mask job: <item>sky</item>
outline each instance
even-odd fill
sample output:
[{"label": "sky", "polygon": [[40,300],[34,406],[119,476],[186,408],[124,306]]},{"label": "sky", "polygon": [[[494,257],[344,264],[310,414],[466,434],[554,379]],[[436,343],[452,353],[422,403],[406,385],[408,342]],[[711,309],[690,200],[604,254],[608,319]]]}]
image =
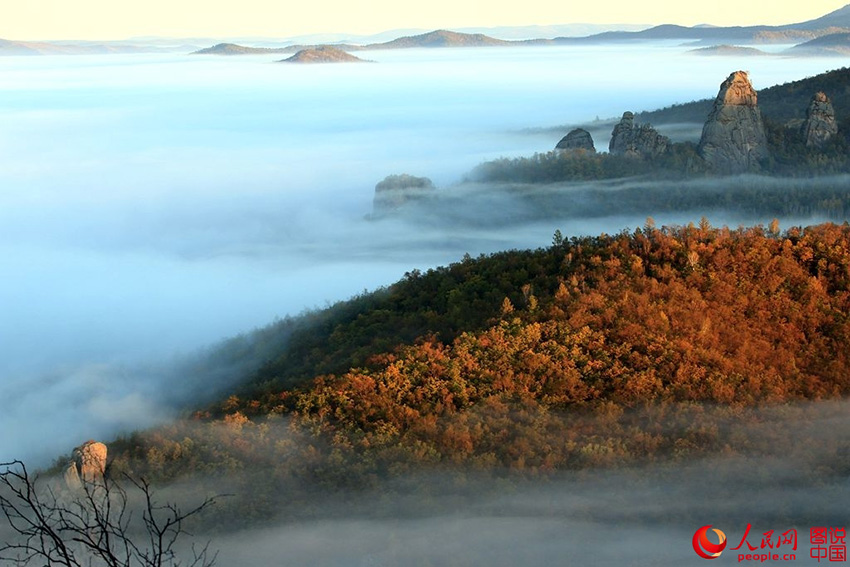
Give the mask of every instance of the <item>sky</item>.
[{"label": "sky", "polygon": [[278,0],[241,0],[237,2],[211,2],[207,0],[148,0],[144,2],[118,2],[114,0],[29,0],[23,1],[3,0],[0,38],[15,40],[46,40],[69,39],[93,40],[124,39],[137,36],[194,37],[234,37],[245,36],[286,37],[317,33],[371,34],[399,28],[422,28],[426,29],[515,25],[548,25],[578,23],[614,24],[618,23],[645,24],[673,23],[683,25],[709,24],[720,25],[782,24],[812,19],[842,7],[847,0],[810,0],[806,2],[776,2],[772,0],[716,0],[710,3],[672,2],[665,0],[613,0],[606,2],[569,2],[550,0],[526,0],[520,3],[488,0],[434,0],[412,3],[395,0],[326,0],[322,2],[285,2]]}]

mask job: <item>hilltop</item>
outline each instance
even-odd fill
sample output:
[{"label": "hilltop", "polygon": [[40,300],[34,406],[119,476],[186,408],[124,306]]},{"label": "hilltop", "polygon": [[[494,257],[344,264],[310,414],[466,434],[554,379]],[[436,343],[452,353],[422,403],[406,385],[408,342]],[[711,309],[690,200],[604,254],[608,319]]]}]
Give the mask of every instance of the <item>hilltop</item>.
[{"label": "hilltop", "polygon": [[690,54],[705,56],[732,56],[736,57],[743,56],[747,57],[754,56],[765,56],[770,55],[766,52],[755,48],[723,44],[725,45],[716,45],[708,47],[700,48],[689,51]]},{"label": "hilltop", "polygon": [[469,34],[443,30],[437,30],[428,33],[412,36],[402,37],[388,42],[366,45],[364,49],[374,50],[379,49],[435,48],[440,47],[480,47],[513,45],[519,42],[496,39],[482,34]]},{"label": "hilltop", "polygon": [[795,46],[788,51],[792,53],[800,53],[808,55],[826,55],[843,56],[850,53],[850,33],[837,33],[823,36]]},{"label": "hilltop", "polygon": [[303,49],[287,59],[282,60],[279,62],[308,64],[321,63],[348,63],[365,62],[365,60],[361,59],[342,50],[331,46],[319,46],[319,47]]},{"label": "hilltop", "polygon": [[242,55],[265,54],[272,54],[285,53],[289,52],[292,48],[275,48],[253,47],[244,46],[232,43],[220,43],[210,47],[193,52],[193,54],[204,55]]}]

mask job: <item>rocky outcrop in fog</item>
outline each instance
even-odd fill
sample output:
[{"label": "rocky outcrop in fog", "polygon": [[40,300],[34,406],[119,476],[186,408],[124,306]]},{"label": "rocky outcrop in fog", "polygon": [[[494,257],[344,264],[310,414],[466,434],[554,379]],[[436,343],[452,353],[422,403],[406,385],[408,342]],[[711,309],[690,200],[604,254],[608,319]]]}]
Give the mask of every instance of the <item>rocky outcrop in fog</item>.
[{"label": "rocky outcrop in fog", "polygon": [[407,202],[418,200],[423,198],[435,189],[432,181],[426,177],[418,177],[406,174],[390,175],[376,185],[373,203],[373,216],[381,216],[396,210]]},{"label": "rocky outcrop in fog", "polygon": [[704,126],[698,150],[703,159],[716,171],[724,173],[737,173],[760,169],[760,161],[769,156],[764,126],[757,103],[757,95],[745,71],[735,71],[721,85],[710,114]]},{"label": "rocky outcrop in fog", "polygon": [[74,490],[81,488],[83,482],[96,482],[102,480],[106,468],[107,448],[105,444],[91,440],[74,449],[71,460],[67,465],[64,472],[65,483],[68,488]]},{"label": "rocky outcrop in fog", "polygon": [[622,155],[630,157],[655,157],[666,152],[670,144],[669,138],[660,134],[649,124],[635,125],[634,114],[628,111],[623,114],[621,121],[614,127],[609,145],[609,152],[613,155]]},{"label": "rocky outcrop in fog", "polygon": [[838,131],[834,108],[826,94],[822,92],[818,92],[813,97],[807,111],[806,119],[802,126],[802,131],[806,146],[820,148],[836,135]]},{"label": "rocky outcrop in fog", "polygon": [[582,150],[593,153],[597,152],[591,135],[588,131],[580,128],[577,128],[571,131],[558,142],[556,149],[569,151]]}]

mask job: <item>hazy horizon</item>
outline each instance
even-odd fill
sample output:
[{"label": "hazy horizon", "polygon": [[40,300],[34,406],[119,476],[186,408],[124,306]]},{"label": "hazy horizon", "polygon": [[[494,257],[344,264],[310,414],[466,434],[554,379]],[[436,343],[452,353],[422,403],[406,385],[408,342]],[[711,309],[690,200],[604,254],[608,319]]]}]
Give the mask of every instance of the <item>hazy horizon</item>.
[{"label": "hazy horizon", "polygon": [[521,7],[511,4],[482,6],[476,3],[459,3],[446,0],[436,0],[425,7],[414,7],[382,0],[373,0],[368,10],[337,0],[314,7],[301,5],[294,11],[290,6],[266,0],[247,0],[238,4],[211,4],[197,0],[189,0],[176,4],[162,0],[153,0],[142,5],[120,5],[103,0],[85,0],[72,4],[58,0],[44,0],[38,3],[16,3],[6,7],[6,16],[0,24],[0,38],[17,40],[121,40],[136,36],[207,37],[283,37],[316,34],[350,34],[371,35],[394,29],[437,29],[467,27],[490,27],[512,25],[561,25],[571,23],[604,24],[620,23],[698,25],[784,25],[813,19],[845,6],[842,2],[833,0],[814,0],[810,2],[778,4],[759,0],[743,4],[729,0],[715,1],[709,13],[704,6],[655,0],[638,3],[616,0],[606,3],[562,4],[539,0],[523,3]]}]

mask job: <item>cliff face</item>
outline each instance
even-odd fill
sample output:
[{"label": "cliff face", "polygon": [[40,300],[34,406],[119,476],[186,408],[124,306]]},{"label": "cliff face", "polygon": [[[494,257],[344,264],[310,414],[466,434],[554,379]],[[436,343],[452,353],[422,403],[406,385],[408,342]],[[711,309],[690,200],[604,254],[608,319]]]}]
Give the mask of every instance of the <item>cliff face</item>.
[{"label": "cliff face", "polygon": [[596,151],[591,134],[588,131],[578,128],[571,131],[563,138],[559,142],[556,146],[556,149],[572,151],[575,150],[583,150],[588,152],[595,153]]},{"label": "cliff face", "polygon": [[737,173],[759,169],[759,161],[768,157],[767,141],[761,115],[757,105],[757,95],[745,71],[735,71],[721,85],[710,114],[704,126],[698,150],[703,159],[718,172],[729,173]]},{"label": "cliff face", "polygon": [[666,152],[670,143],[669,138],[661,135],[649,124],[636,125],[634,119],[634,113],[626,111],[621,120],[614,128],[609,146],[609,152],[613,155],[622,155],[630,157],[655,157]]},{"label": "cliff face", "polygon": [[806,146],[820,148],[836,135],[838,131],[834,110],[830,100],[824,92],[818,92],[813,97],[807,111],[806,119],[802,126],[802,130]]}]

